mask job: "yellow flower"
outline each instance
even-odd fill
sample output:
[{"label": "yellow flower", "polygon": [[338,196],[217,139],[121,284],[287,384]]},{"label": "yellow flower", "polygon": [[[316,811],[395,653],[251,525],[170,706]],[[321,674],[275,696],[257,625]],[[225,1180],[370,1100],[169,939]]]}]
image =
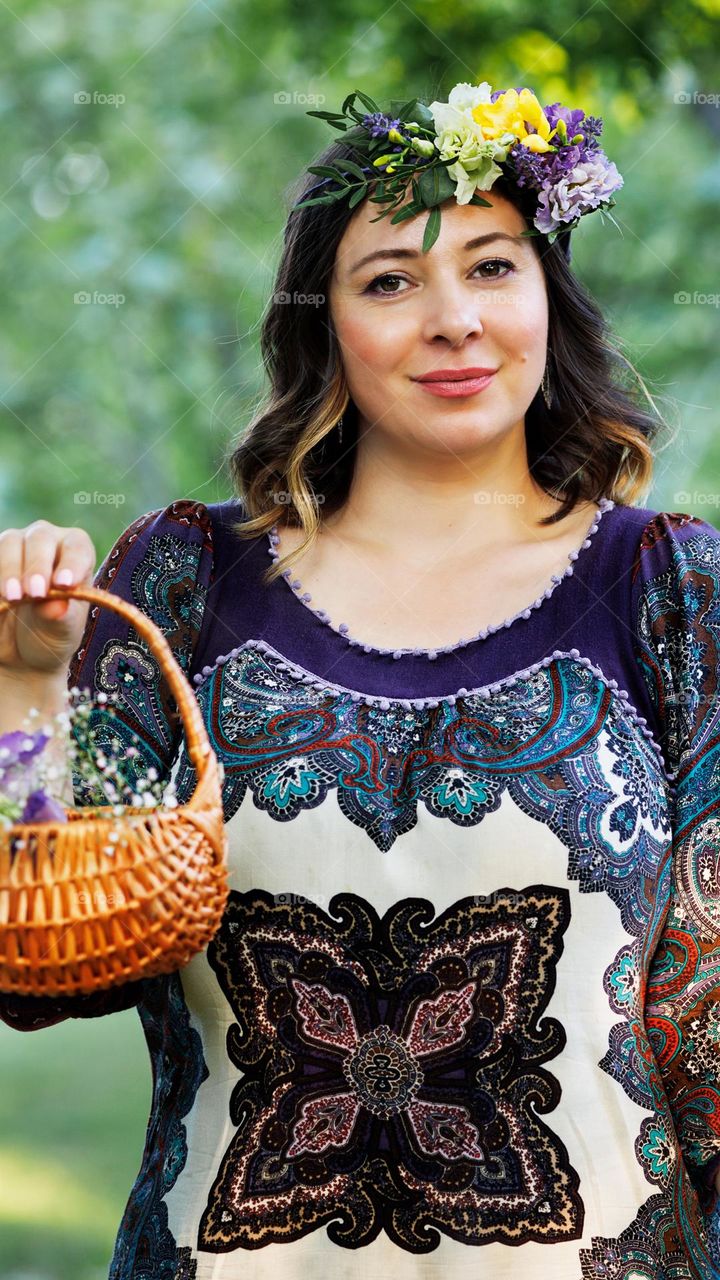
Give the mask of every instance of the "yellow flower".
[{"label": "yellow flower", "polygon": [[[482,102],[473,107],[471,114],[487,139],[492,139],[509,132],[531,151],[542,152],[553,149],[550,142],[556,131],[551,129],[548,121],[536,97],[530,90],[523,88],[519,95],[515,89],[509,89],[493,103]],[[528,125],[532,126],[537,132],[528,132]]]}]

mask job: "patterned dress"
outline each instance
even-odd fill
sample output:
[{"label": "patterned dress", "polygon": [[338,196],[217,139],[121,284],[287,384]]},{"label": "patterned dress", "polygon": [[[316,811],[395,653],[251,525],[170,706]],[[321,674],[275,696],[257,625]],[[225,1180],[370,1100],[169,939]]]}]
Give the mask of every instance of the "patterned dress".
[{"label": "patterned dress", "polygon": [[[274,534],[240,540],[241,504],[183,501],[139,518],[122,534],[97,573],[95,582],[133,601],[160,625],[193,685],[223,772],[231,893],[222,925],[208,948],[175,974],[73,999],[0,998],[5,1023],[26,1030],[137,1006],[154,1072],[145,1152],[118,1233],[109,1280],[475,1280],[709,1280],[720,1275],[720,1215],[713,1183],[720,1166],[720,532],[700,518],[602,501],[588,535],[537,601],[496,627],[438,650],[386,650],[361,643],[311,605],[291,572],[266,586],[261,573],[278,554]],[[172,698],[144,641],[108,609],[92,609],[69,683],[119,696],[126,733],[141,735],[143,763],[174,779],[182,801],[195,783]],[[92,715],[99,744],[118,731],[101,705]],[[79,804],[97,800],[75,779]]]}]

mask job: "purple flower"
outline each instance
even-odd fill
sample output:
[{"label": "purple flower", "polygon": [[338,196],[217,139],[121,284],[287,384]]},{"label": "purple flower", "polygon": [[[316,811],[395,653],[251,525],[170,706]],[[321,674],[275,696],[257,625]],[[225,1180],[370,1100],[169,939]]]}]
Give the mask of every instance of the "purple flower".
[{"label": "purple flower", "polygon": [[64,822],[68,821],[64,807],[52,797],[47,795],[43,790],[35,790],[28,796],[19,822],[31,824],[51,822]]},{"label": "purple flower", "polygon": [[39,755],[49,740],[49,735],[40,732],[30,733],[23,731],[13,731],[0,736],[0,791],[9,791],[15,789],[12,785],[32,766],[31,762]]},{"label": "purple flower", "polygon": [[[568,138],[571,138],[579,132],[581,124],[585,117],[583,109],[572,109],[562,106],[558,102],[544,108],[545,114],[552,130],[556,127],[558,119],[562,119],[566,125]],[[557,144],[554,138],[552,144]]]},{"label": "purple flower", "polygon": [[538,206],[534,220],[535,228],[546,234],[556,231],[564,224],[574,222],[577,218],[607,202],[614,191],[623,185],[623,180],[614,163],[608,160],[600,149],[596,149],[556,183],[548,183],[539,195]]},{"label": "purple flower", "polygon": [[4,769],[17,763],[25,764],[32,757],[38,754],[44,747],[50,736],[40,732],[34,734],[18,730],[0,735],[0,776]]},{"label": "purple flower", "polygon": [[583,122],[582,131],[587,139],[596,139],[602,133],[603,125],[603,121],[601,117],[586,116]]},{"label": "purple flower", "polygon": [[365,128],[369,130],[372,137],[380,137],[386,135],[391,128],[400,129],[401,123],[399,119],[394,119],[389,117],[383,113],[378,112],[376,113],[366,114],[363,118],[362,123]]},{"label": "purple flower", "polygon": [[540,190],[547,176],[547,153],[532,153],[528,148],[518,144],[511,149],[507,158],[509,166],[512,170],[517,186],[522,187],[529,187],[536,190]]}]

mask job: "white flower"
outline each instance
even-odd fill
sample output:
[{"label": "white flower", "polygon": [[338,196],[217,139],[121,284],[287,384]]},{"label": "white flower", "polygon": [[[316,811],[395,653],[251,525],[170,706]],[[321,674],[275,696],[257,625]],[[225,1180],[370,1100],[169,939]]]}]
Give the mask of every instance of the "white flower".
[{"label": "white flower", "polygon": [[453,159],[454,163],[448,167],[448,174],[456,183],[455,197],[458,203],[467,204],[476,190],[489,190],[502,172],[496,161],[505,161],[510,146],[516,141],[513,134],[507,133],[496,139],[485,139],[481,126],[472,117],[472,109],[480,103],[489,103],[492,91],[488,81],[476,86],[465,83],[457,84],[451,92],[447,103],[435,101],[430,106],[436,130],[436,145],[443,160]]},{"label": "white flower", "polygon": [[[449,106],[461,111],[470,113],[474,107],[481,103],[490,103],[492,91],[490,83],[486,81],[476,85],[472,85],[466,82],[461,82],[454,86],[449,95],[448,102]],[[433,103],[430,108],[431,112],[435,106],[441,107],[445,104]]]}]

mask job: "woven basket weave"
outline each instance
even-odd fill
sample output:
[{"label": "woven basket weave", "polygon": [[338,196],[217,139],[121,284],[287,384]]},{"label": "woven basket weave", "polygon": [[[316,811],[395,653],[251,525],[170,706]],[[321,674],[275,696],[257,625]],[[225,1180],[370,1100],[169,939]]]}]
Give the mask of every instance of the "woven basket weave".
[{"label": "woven basket weave", "polygon": [[[67,811],[68,823],[17,824],[0,832],[0,990],[14,994],[48,996],[84,994],[179,969],[208,944],[218,927],[227,902],[227,839],[224,825],[219,767],[209,741],[197,700],[161,631],[144,613],[121,598],[94,586],[48,589],[46,599],[76,598],[110,608],[128,620],[149,646],[167,680],[184,724],[188,753],[196,773],[196,788],[186,804],[171,808],[128,808],[118,817],[111,805]],[[0,600],[0,615],[10,606]]]}]

